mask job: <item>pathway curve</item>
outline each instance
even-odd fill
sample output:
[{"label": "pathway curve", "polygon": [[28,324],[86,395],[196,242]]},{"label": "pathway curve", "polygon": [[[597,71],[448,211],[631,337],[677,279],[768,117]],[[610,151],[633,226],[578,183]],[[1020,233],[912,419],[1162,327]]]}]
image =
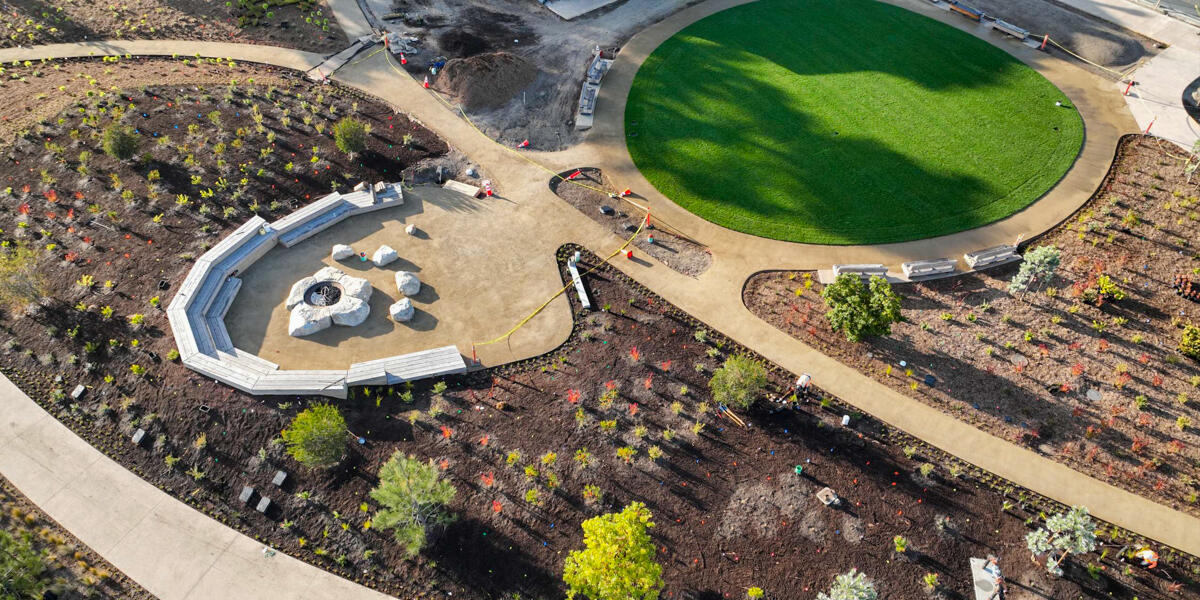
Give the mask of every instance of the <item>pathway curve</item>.
[{"label": "pathway curve", "polygon": [[[1036,233],[1054,225],[1082,202],[1093,188],[1080,180],[1069,198],[1046,204],[1050,197],[1012,219],[956,236],[880,247],[838,248],[792,245],[745,248],[745,239],[711,229],[697,236],[714,249],[714,266],[699,278],[689,278],[653,261],[618,261],[616,266],[676,306],[793,372],[814,372],[817,385],[870,414],[964,460],[1063,503],[1087,505],[1096,516],[1191,554],[1200,555],[1200,520],[1099,481],[970,426],[891,389],[792,338],[751,314],[741,303],[741,287],[748,275],[762,268],[793,268],[853,261],[890,263],[971,249],[1008,241],[1018,233]],[[173,500],[105,458],[3,380],[0,393],[0,470],[36,503],[126,573],[163,598],[237,597],[254,598],[324,597],[328,590],[344,599],[380,596],[288,557],[260,558],[257,544]],[[605,254],[622,240],[548,191],[548,174],[515,153],[491,141],[393,66],[382,53],[344,67],[334,79],[386,99],[415,117],[492,174],[520,234],[511,251],[528,256],[547,256],[563,243],[576,242]],[[599,117],[608,124],[594,133],[587,144],[561,153],[529,155],[560,169],[589,164],[620,170],[618,96],[627,90],[637,63],[660,41],[700,17],[742,2],[738,0],[711,0],[676,14],[633,38],[606,84]],[[88,51],[166,55],[199,53],[298,68],[316,65],[320,58],[308,53],[255,46],[193,42],[123,42],[106,45],[78,44],[36,49],[0,50],[0,60],[86,55]],[[1089,139],[1110,135],[1106,156],[1087,168],[1107,169],[1117,135],[1134,130],[1109,88],[1045,56],[1023,56],[1020,48],[1004,47],[1051,77],[1082,109],[1102,116],[1099,123],[1087,122]],[[669,218],[675,226],[693,227],[688,216],[660,197],[651,199],[657,217]],[[1019,217],[1033,219],[1025,231],[1008,222]],[[924,12],[917,0],[897,0],[898,4]],[[547,311],[570,311],[561,297]],[[557,279],[558,273],[547,269],[545,277]],[[531,308],[543,299],[529,298]]]},{"label": "pathway curve", "polygon": [[88,444],[37,405],[7,379],[0,376],[0,472],[48,515],[152,594],[164,600],[277,599],[382,600],[390,597],[283,554],[267,557],[262,553],[262,544],[223,525],[147,483]]}]

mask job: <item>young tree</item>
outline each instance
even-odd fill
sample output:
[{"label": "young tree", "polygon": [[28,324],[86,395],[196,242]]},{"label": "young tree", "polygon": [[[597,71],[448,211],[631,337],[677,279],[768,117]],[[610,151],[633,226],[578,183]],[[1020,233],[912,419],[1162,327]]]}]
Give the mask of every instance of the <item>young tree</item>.
[{"label": "young tree", "polygon": [[819,593],[816,600],[877,600],[878,594],[872,582],[863,573],[859,573],[853,567],[849,572],[838,575],[828,593]]},{"label": "young tree", "polygon": [[900,300],[884,277],[872,276],[868,285],[864,285],[860,277],[854,274],[843,273],[831,284],[825,287],[821,295],[830,309],[826,315],[835,331],[844,331],[848,340],[857,342],[868,336],[888,335],[891,330],[890,324],[901,321]]},{"label": "young tree", "polygon": [[1027,546],[1035,557],[1046,553],[1046,568],[1049,573],[1059,576],[1064,575],[1060,565],[1067,557],[1092,551],[1096,546],[1095,525],[1085,507],[1075,506],[1066,512],[1054,515],[1048,518],[1044,526],[1026,535]]},{"label": "young tree", "polygon": [[106,154],[123,162],[133,157],[139,147],[139,138],[130,127],[124,126],[114,122],[104,131],[102,139],[102,148]]},{"label": "young tree", "polygon": [[366,148],[368,129],[364,123],[356,119],[347,116],[338,121],[333,129],[335,144],[339,150],[349,155],[354,155],[360,153]]},{"label": "young tree", "polygon": [[0,253],[0,302],[15,313],[23,311],[25,307],[46,297],[46,278],[44,273],[38,269],[38,260],[41,252],[19,243],[13,245],[6,251]]},{"label": "young tree", "polygon": [[745,355],[730,356],[721,367],[715,371],[710,381],[710,387],[715,401],[721,404],[745,409],[752,405],[766,385],[767,377],[765,367]]},{"label": "young tree", "polygon": [[580,595],[592,600],[656,600],[664,586],[661,566],[655,562],[656,548],[647,531],[654,526],[651,513],[642,503],[632,502],[619,513],[611,513],[588,519],[582,523],[585,549],[571,552],[565,562],[563,578],[568,587],[568,600],[572,600]]},{"label": "young tree", "polygon": [[440,479],[440,472],[431,459],[425,463],[411,456],[405,457],[397,450],[381,468],[379,473],[380,483],[369,495],[383,506],[373,517],[374,526],[381,529],[392,529],[397,542],[401,544],[410,558],[415,556],[425,547],[429,532],[432,527],[448,524],[453,518],[444,509],[456,494],[456,488],[449,482]]},{"label": "young tree", "polygon": [[1025,292],[1036,283],[1040,286],[1050,279],[1061,262],[1061,253],[1054,245],[1048,246],[1039,246],[1026,252],[1024,256],[1018,272],[1011,280],[1008,289],[1010,293]]},{"label": "young tree", "polygon": [[344,453],[348,430],[344,419],[336,407],[328,404],[316,404],[298,414],[286,430],[281,433],[287,447],[287,452],[300,463],[308,467],[323,468],[332,466],[340,460]]},{"label": "young tree", "polygon": [[0,575],[0,600],[18,600],[28,598],[41,598],[45,583],[42,578],[46,565],[31,543],[32,534],[26,532],[16,536],[4,530],[0,530]]}]

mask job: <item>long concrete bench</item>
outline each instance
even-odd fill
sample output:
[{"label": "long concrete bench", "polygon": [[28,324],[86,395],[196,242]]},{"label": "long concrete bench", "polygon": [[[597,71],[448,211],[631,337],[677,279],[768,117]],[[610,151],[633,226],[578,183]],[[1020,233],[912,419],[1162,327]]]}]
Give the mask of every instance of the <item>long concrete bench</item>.
[{"label": "long concrete bench", "polygon": [[910,280],[947,274],[952,273],[956,270],[956,261],[945,258],[914,261],[903,263],[901,266],[903,272]]},{"label": "long concrete bench", "polygon": [[1010,245],[1002,245],[964,254],[964,258],[969,266],[975,270],[996,266],[1017,260],[1021,258],[1016,252],[1016,246]]},{"label": "long concrete bench", "polygon": [[581,303],[583,309],[591,310],[591,304],[584,285],[579,273],[578,268],[573,258],[567,262],[569,272]]},{"label": "long concrete bench", "polygon": [[223,319],[225,315],[228,311],[234,299],[242,284],[242,279],[235,277],[229,277],[221,287],[216,297],[208,310],[203,314],[207,318],[212,318]]},{"label": "long concrete bench", "polygon": [[864,279],[868,279],[874,276],[887,277],[887,268],[881,264],[848,264],[844,265],[833,265],[832,270],[835,278],[843,274],[854,274]]},{"label": "long concrete bench", "polygon": [[351,215],[354,210],[353,206],[340,201],[335,205],[307,221],[302,225],[286,233],[280,235],[279,242],[285,247],[290,247],[309,238],[334,225]]},{"label": "long concrete bench", "polygon": [[480,191],[479,187],[474,186],[454,180],[447,180],[442,187],[451,191],[457,192],[472,198],[478,197]]},{"label": "long concrete bench", "polygon": [[1005,21],[998,19],[991,23],[993,29],[1017,38],[1019,40],[1025,40],[1029,35],[1029,31]]},{"label": "long concrete bench", "polygon": [[258,395],[290,395],[319,394],[343,399],[347,397],[346,370],[295,370],[289,369],[260,374],[249,392]]}]

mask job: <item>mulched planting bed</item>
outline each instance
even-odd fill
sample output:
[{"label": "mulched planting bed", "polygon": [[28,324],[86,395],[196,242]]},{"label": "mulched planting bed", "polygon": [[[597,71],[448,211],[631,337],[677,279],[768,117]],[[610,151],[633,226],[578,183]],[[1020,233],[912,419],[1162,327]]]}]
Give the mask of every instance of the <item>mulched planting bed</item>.
[{"label": "mulched planting bed", "polygon": [[[4,4],[0,16],[0,47],[23,46],[116,39],[134,40],[147,39],[215,41],[273,45],[324,53],[341,50],[349,44],[327,4],[310,0],[288,3],[282,7],[279,0],[258,0],[253,9],[239,8],[241,3],[207,0],[127,0],[117,3],[98,3],[85,0],[57,0],[49,3],[36,0],[13,0]],[[271,4],[268,17],[261,4]]]},{"label": "mulched planting bed", "polygon": [[[44,569],[36,578],[39,590],[56,594],[58,598],[149,599],[153,597],[51,519],[44,514],[6,479],[0,476],[0,529],[18,540],[27,539],[31,549],[41,555]],[[10,574],[6,570],[4,583],[8,583]],[[12,593],[6,586],[3,591]]]},{"label": "mulched planting bed", "polygon": [[[558,196],[619,236],[628,239],[640,226],[645,215],[643,211],[620,198],[614,196],[622,191],[603,175],[602,170],[595,168],[581,168],[562,172],[549,181],[550,188]],[[713,259],[711,252],[706,247],[687,237],[678,233],[667,224],[653,217],[652,212],[650,224],[633,242],[634,246],[675,271],[694,277],[699,276],[710,267]],[[632,194],[630,198],[639,203],[644,201]],[[611,210],[602,213],[602,206]]]},{"label": "mulched planting bed", "polygon": [[[667,586],[663,598],[739,598],[749,586],[762,586],[772,598],[813,598],[836,574],[855,566],[873,577],[885,597],[921,598],[923,574],[938,572],[946,598],[970,595],[966,557],[1001,553],[1011,584],[1050,597],[1156,598],[1185,572],[1175,560],[1157,572],[1129,571],[1107,557],[1093,580],[1082,565],[1103,560],[1095,554],[1070,564],[1066,579],[1053,579],[1030,561],[1022,538],[1039,511],[1054,507],[1024,493],[1000,494],[981,484],[987,474],[953,465],[946,457],[916,445],[902,449],[879,423],[855,414],[848,429],[838,425],[846,409],[830,399],[776,412],[768,401],[742,416],[753,425],[744,429],[715,414],[706,383],[723,358],[744,351],[681,313],[628,281],[609,266],[585,276],[589,294],[609,311],[578,315],[572,336],[559,350],[538,359],[445,380],[449,388],[436,395],[431,381],[410,386],[359,388],[339,405],[353,433],[364,438],[335,470],[307,471],[286,457],[275,439],[296,413],[317,398],[252,398],[192,376],[173,362],[157,367],[153,389],[144,384],[98,385],[79,402],[53,400],[54,372],[9,353],[5,372],[66,423],[142,476],[214,516],[300,558],[405,598],[561,598],[559,579],[565,552],[581,546],[580,521],[637,499],[648,504],[658,525],[653,531]],[[457,518],[416,561],[407,561],[388,533],[363,528],[375,505],[367,496],[380,464],[396,450],[434,460],[459,490],[450,507]],[[237,502],[243,485],[250,485],[276,504],[264,517]],[[825,508],[813,495],[827,485],[844,498],[844,509]],[[134,427],[145,427],[154,443],[136,449],[127,440]],[[893,555],[893,535],[910,538],[910,557]],[[290,474],[281,490],[269,483],[278,468]],[[582,494],[585,485],[597,486],[603,498],[587,502]],[[793,376],[772,370],[772,388],[777,389]],[[637,450],[628,464],[617,456],[618,447]],[[938,463],[927,478],[917,474],[920,463]],[[591,455],[587,467],[573,458],[584,448]],[[559,250],[560,267],[575,248]],[[584,254],[583,268],[596,264],[595,256]],[[108,414],[97,411],[100,402],[112,403]],[[1116,531],[1112,545],[1128,542]],[[664,454],[652,461],[652,446]]]},{"label": "mulched planting bed", "polygon": [[[1200,185],[1186,181],[1179,149],[1149,138],[1131,136],[1122,141],[1116,162],[1095,197],[1077,215],[1032,244],[1058,246],[1063,261],[1054,278],[1039,289],[1015,297],[1006,290],[1017,265],[936,281],[898,286],[906,322],[894,326],[891,335],[856,345],[829,329],[819,285],[810,283],[811,273],[771,272],[757,274],[745,285],[744,302],[754,313],[792,335],[906,393],[941,408],[989,432],[1027,446],[1093,476],[1193,514],[1199,514],[1200,447],[1196,427],[1200,427],[1200,364],[1177,351],[1183,322],[1200,322],[1200,304],[1177,296],[1172,286],[1176,274],[1200,279],[1196,243],[1200,235]],[[1111,276],[1128,296],[1096,306],[1081,299],[1082,289],[1103,274]],[[924,384],[927,376],[935,377],[933,386]]]}]

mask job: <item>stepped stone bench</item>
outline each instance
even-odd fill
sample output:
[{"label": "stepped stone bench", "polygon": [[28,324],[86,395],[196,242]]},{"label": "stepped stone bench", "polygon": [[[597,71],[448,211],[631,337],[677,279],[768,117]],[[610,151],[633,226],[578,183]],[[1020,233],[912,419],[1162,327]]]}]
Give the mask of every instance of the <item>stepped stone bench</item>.
[{"label": "stepped stone bench", "polygon": [[888,269],[883,264],[849,264],[847,265],[833,265],[832,270],[835,278],[846,273],[858,275],[862,279],[866,280],[873,276],[878,276],[886,278]]},{"label": "stepped stone bench", "polygon": [[1012,245],[1002,245],[964,254],[964,258],[969,266],[973,269],[978,270],[1012,262],[1021,259],[1020,255],[1016,254],[1016,246]]},{"label": "stepped stone bench", "polygon": [[935,277],[954,273],[956,269],[956,261],[945,258],[940,258],[936,259],[931,259],[907,262],[900,265],[905,276],[911,280],[923,278]]},{"label": "stepped stone bench", "polygon": [[361,184],[347,194],[333,193],[271,224],[256,215],[215,245],[198,259],[167,307],[168,320],[182,363],[194,371],[247,393],[257,395],[302,395],[315,394],[345,399],[349,385],[388,384],[467,371],[465,362],[454,345],[355,364],[347,369],[313,370],[280,369],[277,364],[234,347],[223,320],[243,283],[237,276],[278,244],[290,247],[348,217],[403,204],[402,184],[381,182],[370,186]]}]

